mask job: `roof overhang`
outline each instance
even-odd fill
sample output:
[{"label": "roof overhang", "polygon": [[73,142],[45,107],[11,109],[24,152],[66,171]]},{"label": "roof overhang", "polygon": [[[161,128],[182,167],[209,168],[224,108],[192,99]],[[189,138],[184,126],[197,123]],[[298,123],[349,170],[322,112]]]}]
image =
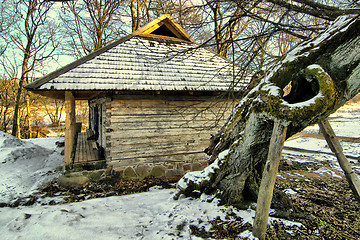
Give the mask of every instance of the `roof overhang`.
[{"label": "roof overhang", "polygon": [[[155,91],[116,91],[112,90],[104,91],[81,91],[70,91],[73,95],[76,100],[91,100],[98,97],[103,96],[109,96],[113,98],[120,99],[152,99],[160,97],[163,99],[167,99],[171,100],[188,98],[195,99],[204,99],[213,97],[230,99],[240,99],[243,92],[233,92],[211,91]],[[36,90],[35,89],[34,93],[47,97],[61,100],[65,99],[65,91]]]},{"label": "roof overhang", "polygon": [[[77,100],[89,100],[94,98],[103,93],[103,91],[71,91],[76,101]],[[34,93],[47,97],[55,99],[65,100],[65,92],[67,91],[61,91],[43,90],[32,90]]]}]

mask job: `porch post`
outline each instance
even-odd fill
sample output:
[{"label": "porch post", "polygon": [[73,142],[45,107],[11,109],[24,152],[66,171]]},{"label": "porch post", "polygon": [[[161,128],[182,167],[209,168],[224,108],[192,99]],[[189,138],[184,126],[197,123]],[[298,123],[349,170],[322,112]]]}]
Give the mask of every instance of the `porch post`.
[{"label": "porch post", "polygon": [[75,115],[75,99],[71,91],[66,91],[65,94],[65,111],[66,115],[65,124],[65,170],[67,166],[71,165],[71,155],[75,141],[76,122]]}]

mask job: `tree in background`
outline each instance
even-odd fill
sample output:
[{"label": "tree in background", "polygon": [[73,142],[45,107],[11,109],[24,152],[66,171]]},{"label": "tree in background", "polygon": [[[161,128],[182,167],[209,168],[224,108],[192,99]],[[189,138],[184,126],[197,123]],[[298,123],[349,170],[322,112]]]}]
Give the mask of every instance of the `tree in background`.
[{"label": "tree in background", "polygon": [[[18,83],[15,79],[11,79],[1,78],[0,81],[0,90],[1,88],[0,95],[0,130],[4,132],[8,132],[11,128],[11,123],[13,116],[13,111],[15,104],[16,94],[18,87]],[[24,97],[21,106],[25,105],[24,104]]]},{"label": "tree in background", "polygon": [[[213,32],[215,49],[217,53],[225,57],[227,57],[229,51],[232,45],[241,34],[247,26],[251,18],[239,18],[235,19],[231,17],[235,15],[240,15],[243,8],[240,6],[244,3],[225,2],[217,0],[206,0],[205,11],[209,13],[206,21],[211,23]],[[209,9],[210,11],[206,10]]]},{"label": "tree in background", "polygon": [[[3,14],[13,21],[7,28],[6,33],[6,37],[1,40],[6,43],[7,49],[11,49],[11,52],[6,51],[2,57],[3,68],[7,68],[10,65],[15,66],[16,70],[19,69],[18,86],[16,97],[16,103],[14,107],[14,112],[12,126],[12,134],[17,137],[21,137],[20,128],[20,106],[22,99],[23,85],[29,83],[31,76],[36,71],[40,71],[43,63],[54,55],[53,53],[57,46],[55,42],[54,35],[57,29],[55,24],[49,20],[49,14],[52,3],[36,0],[23,0],[19,1],[6,1],[6,9],[3,9]],[[27,93],[26,97],[27,109],[26,117],[28,121],[29,132],[31,137],[31,97]],[[10,53],[15,53],[15,59],[22,55],[22,60],[17,62],[12,61],[10,64],[4,64],[8,60],[13,60],[9,57]]]},{"label": "tree in background", "polygon": [[120,16],[120,8],[124,2],[120,0],[79,0],[77,1],[68,1],[62,6],[62,10],[60,16],[63,22],[63,31],[67,44],[64,46],[67,53],[77,58],[90,53],[98,49],[119,38],[120,35],[124,34],[124,30],[122,30],[123,25]]},{"label": "tree in background", "polygon": [[157,18],[164,14],[170,14],[174,20],[182,26],[192,37],[197,38],[197,32],[202,31],[201,27],[203,24],[203,13],[200,7],[196,5],[193,1],[189,0],[172,0],[168,1],[156,0],[151,2],[152,4],[150,8],[154,17],[152,18]]},{"label": "tree in background", "polygon": [[[46,114],[49,118],[53,127],[57,127],[60,131],[61,127],[61,122],[64,105],[64,101],[63,100],[55,99],[50,99],[46,97],[42,97],[40,100],[45,108]],[[51,102],[50,104],[48,103]]]},{"label": "tree in background", "polygon": [[247,1],[231,1],[205,0],[196,7],[201,9],[204,17],[202,26],[201,27],[202,35],[210,38],[202,41],[204,46],[208,46],[237,64],[242,70],[234,74],[244,77],[249,77],[253,75],[254,85],[262,75],[264,71],[276,61],[280,59],[285,52],[293,47],[300,42],[315,36],[324,29],[338,16],[343,14],[356,13],[357,9],[342,8],[357,5],[346,0],[340,1],[325,1],[299,0],[289,1],[276,0],[264,1],[255,0]]},{"label": "tree in background", "polygon": [[[18,110],[19,112],[19,121],[18,123],[21,130],[20,135],[21,138],[31,138],[40,136],[45,137],[44,132],[46,132],[44,127],[45,123],[41,115],[43,112],[43,107],[39,99],[43,98],[35,94],[26,91],[22,91]],[[0,131],[7,132],[11,132],[12,126],[13,116],[19,85],[18,86],[19,79],[13,78],[4,77],[0,79]],[[32,120],[30,124],[28,118],[29,112],[31,112]],[[48,107],[51,100],[47,99],[46,103]],[[29,100],[31,108],[29,110],[27,102]],[[30,135],[30,130],[32,131]],[[29,127],[29,123],[31,126]]]},{"label": "tree in background", "polygon": [[140,28],[144,22],[150,22],[151,20],[150,12],[149,7],[149,2],[146,0],[131,0],[128,2],[131,15],[131,28],[132,32],[133,32]]}]

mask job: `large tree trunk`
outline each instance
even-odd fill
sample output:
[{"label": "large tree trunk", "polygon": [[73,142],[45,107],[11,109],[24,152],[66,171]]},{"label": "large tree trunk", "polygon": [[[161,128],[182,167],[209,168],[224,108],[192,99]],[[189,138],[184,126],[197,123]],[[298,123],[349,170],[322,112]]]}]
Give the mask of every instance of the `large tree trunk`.
[{"label": "large tree trunk", "polygon": [[[222,199],[223,203],[230,204],[240,207],[247,207],[247,202],[256,200],[263,169],[267,158],[271,135],[275,120],[287,128],[287,138],[308,126],[326,118],[359,92],[360,84],[360,18],[353,15],[339,17],[328,30],[314,39],[303,43],[291,51],[277,64],[273,67],[254,89],[247,94],[234,110],[232,114],[224,125],[212,139],[208,150],[211,164],[201,172],[192,172],[185,175],[178,183],[179,194],[196,196],[202,193],[213,194]],[[291,92],[285,96],[283,88],[291,86]]]}]

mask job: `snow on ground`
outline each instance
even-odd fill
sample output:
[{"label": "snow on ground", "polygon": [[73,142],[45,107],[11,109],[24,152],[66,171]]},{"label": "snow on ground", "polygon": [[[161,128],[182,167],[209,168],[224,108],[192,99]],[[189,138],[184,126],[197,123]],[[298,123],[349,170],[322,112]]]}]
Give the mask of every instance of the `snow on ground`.
[{"label": "snow on ground", "polygon": [[[208,221],[219,217],[224,220],[228,212],[234,212],[246,222],[252,223],[255,213],[252,209],[238,211],[229,207],[217,206],[217,201],[208,202],[206,196],[199,199],[181,198],[177,201],[172,198],[174,189],[166,190],[153,187],[152,191],[136,194],[87,200],[82,202],[54,205],[43,205],[47,201],[35,203],[31,206],[22,206],[15,208],[4,207],[0,209],[0,239],[79,239],[83,238],[110,239],[199,239],[190,235],[190,224],[209,231],[210,225]],[[51,138],[24,140],[19,140],[7,134],[0,132],[0,202],[8,202],[18,196],[26,196],[33,193],[39,185],[58,176],[62,170],[63,158],[60,154],[61,149],[55,148],[55,142],[63,138]],[[339,111],[331,117],[332,127],[343,136],[360,137],[359,119],[360,112],[357,107],[350,109],[353,111],[343,110]],[[330,162],[335,169],[339,169],[336,158],[330,155],[306,153],[284,150],[282,157],[288,161],[311,161],[319,163]],[[330,152],[325,141],[320,139],[300,137],[286,142],[286,146]],[[343,143],[345,153],[360,157],[360,143],[347,143]],[[308,170],[320,173],[327,172],[336,175],[329,168],[321,167]],[[300,224],[279,219],[270,218],[270,221],[281,221],[287,225],[297,225],[301,228]],[[251,232],[245,231],[238,237],[253,239]],[[286,194],[296,194],[297,189],[285,189]],[[318,131],[313,127],[309,127],[305,132]],[[359,167],[359,161],[355,161]]]},{"label": "snow on ground", "polygon": [[[360,135],[359,120],[360,114],[360,103],[356,104],[352,103],[354,104],[349,104],[342,107],[336,112],[332,114],[329,118],[329,120],[334,131],[337,136],[358,137],[359,139]],[[318,125],[314,125],[306,128],[303,132],[310,133],[320,133]]]},{"label": "snow on ground", "polygon": [[26,140],[20,140],[6,133],[0,132],[0,202],[8,202],[20,196],[27,196],[34,192],[41,184],[49,181],[61,174],[63,166],[63,157],[59,153],[59,149],[55,148],[55,142],[64,139],[60,138],[45,138]]},{"label": "snow on ground", "polygon": [[[224,220],[227,208],[217,206],[216,202],[210,203],[199,200],[181,199],[177,201],[172,199],[172,190],[156,190],[148,192],[117,197],[99,198],[76,203],[51,206],[41,206],[21,207],[14,209],[4,208],[0,209],[0,232],[2,232],[2,239],[28,238],[30,236],[39,239],[88,239],[96,237],[96,239],[174,239],[182,237],[185,239],[196,239],[194,236],[190,237],[190,232],[189,225],[194,224],[198,226],[202,226],[209,230],[207,220],[213,219],[219,215]],[[252,222],[253,211],[249,209],[249,212],[244,211],[244,214],[238,213],[248,218],[244,220]]]},{"label": "snow on ground", "polygon": [[[360,104],[347,104],[329,117],[330,123],[336,135],[340,136],[356,138],[360,138]],[[287,160],[301,162],[313,162],[315,161],[319,163],[325,162],[329,162],[332,168],[338,171],[342,172],[341,168],[338,163],[337,159],[334,155],[320,154],[301,152],[284,149],[283,152],[283,157]],[[333,153],[328,146],[326,140],[308,137],[300,137],[298,138],[291,139],[285,142],[284,146],[329,153]],[[353,169],[360,175],[360,143],[348,142],[342,141],[341,144],[345,155],[353,157],[348,159],[352,165]],[[303,132],[317,134],[319,133],[319,128],[317,124],[306,128]],[[328,169],[329,175],[334,175],[333,170]]]}]

